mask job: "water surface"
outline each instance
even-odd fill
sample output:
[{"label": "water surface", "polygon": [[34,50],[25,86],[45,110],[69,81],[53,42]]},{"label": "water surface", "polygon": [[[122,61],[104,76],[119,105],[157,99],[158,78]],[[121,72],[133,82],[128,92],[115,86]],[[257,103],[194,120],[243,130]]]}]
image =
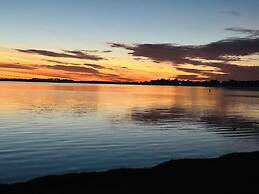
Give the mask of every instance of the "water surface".
[{"label": "water surface", "polygon": [[102,170],[125,167],[148,167],[170,159],[187,158],[204,158],[213,157],[232,152],[249,151],[259,150],[259,90],[239,90],[214,88],[192,87],[146,86],[111,85],[64,84],[60,83],[35,83],[1,82],[0,87],[0,182],[9,182],[22,181],[42,175],[85,171]]}]

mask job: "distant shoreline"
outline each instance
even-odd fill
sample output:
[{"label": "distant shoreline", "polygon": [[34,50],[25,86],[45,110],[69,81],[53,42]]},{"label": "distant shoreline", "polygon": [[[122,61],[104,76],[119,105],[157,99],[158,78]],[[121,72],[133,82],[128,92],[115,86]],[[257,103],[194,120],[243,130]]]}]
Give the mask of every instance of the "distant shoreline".
[{"label": "distant shoreline", "polygon": [[148,85],[169,86],[190,86],[209,87],[213,87],[234,88],[259,88],[259,80],[243,81],[238,81],[234,80],[224,81],[221,82],[217,80],[203,81],[177,80],[177,79],[172,80],[168,80],[164,79],[147,81],[141,82],[126,82],[104,81],[79,81],[63,79],[40,79],[36,78],[28,79],[13,79],[9,78],[11,79],[0,79],[0,82],[24,82],[45,83],[72,83],[93,84],[105,84],[126,85]]},{"label": "distant shoreline", "polygon": [[125,169],[112,170],[104,172],[75,173],[73,174],[55,175],[37,178],[24,183],[6,184],[0,185],[0,193],[7,194],[35,194],[33,193],[50,194],[59,193],[66,194],[75,193],[79,194],[88,193],[145,193],[228,193],[258,193],[259,177],[259,150],[258,152],[240,153],[229,154],[218,158],[208,159],[189,159],[173,160],[165,162],[151,168]]}]

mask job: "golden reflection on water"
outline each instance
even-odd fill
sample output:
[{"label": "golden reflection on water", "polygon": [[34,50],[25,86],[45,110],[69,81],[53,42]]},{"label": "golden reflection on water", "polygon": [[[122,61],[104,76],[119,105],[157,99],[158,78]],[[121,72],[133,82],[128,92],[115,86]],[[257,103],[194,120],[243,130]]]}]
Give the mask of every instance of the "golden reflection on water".
[{"label": "golden reflection on water", "polygon": [[142,125],[147,129],[152,125],[159,129],[160,127],[165,125],[165,129],[179,128],[177,123],[181,123],[182,126],[187,126],[191,123],[195,124],[192,128],[196,131],[197,125],[201,125],[204,129],[221,133],[226,131],[231,134],[254,135],[257,139],[259,132],[259,91],[235,90],[231,90],[220,88],[188,87],[146,86],[122,85],[99,85],[77,84],[43,83],[22,83],[8,82],[4,83],[0,83],[0,99],[1,103],[0,120],[4,118],[3,125],[14,120],[25,122],[29,124],[28,119],[33,119],[37,118],[42,125],[48,126],[46,118],[57,120],[57,124],[62,125],[64,121],[68,120],[72,121],[82,117],[85,121],[77,123],[79,129],[84,129],[91,121],[98,125],[107,125],[103,122],[120,125],[126,121],[128,126],[134,124]]},{"label": "golden reflection on water", "polygon": [[42,83],[21,83],[10,82],[6,83],[0,83],[0,88],[1,114],[5,113],[19,114],[19,111],[48,112],[62,112],[62,111],[81,114],[81,116],[89,111],[98,112],[101,114],[106,111],[116,114],[127,114],[132,109],[139,108],[143,109],[154,108],[161,108],[180,107],[194,111],[206,111],[223,113],[234,112],[246,116],[258,118],[259,114],[255,106],[259,99],[259,92],[255,91],[228,91],[221,88],[214,88],[210,89],[201,87],[178,87],[156,86],[143,86],[121,85],[98,85],[76,84]]},{"label": "golden reflection on water", "polygon": [[[91,108],[94,111],[104,111],[110,109],[110,111],[122,113],[132,108],[136,108],[165,107],[180,107],[201,109],[209,109],[215,112],[237,112],[242,114],[242,112],[246,115],[258,117],[258,112],[254,107],[255,100],[258,103],[259,95],[258,91],[243,91],[243,93],[249,93],[245,97],[235,96],[236,91],[226,91],[220,88],[215,88],[211,89],[199,87],[177,87],[155,86],[142,86],[120,85],[97,85],[75,84],[36,83],[19,83],[9,82],[7,83],[0,83],[0,88],[1,112],[16,112],[20,110],[34,110],[38,109],[42,111],[66,111],[78,109],[82,110]],[[244,112],[244,108],[248,111]]]}]

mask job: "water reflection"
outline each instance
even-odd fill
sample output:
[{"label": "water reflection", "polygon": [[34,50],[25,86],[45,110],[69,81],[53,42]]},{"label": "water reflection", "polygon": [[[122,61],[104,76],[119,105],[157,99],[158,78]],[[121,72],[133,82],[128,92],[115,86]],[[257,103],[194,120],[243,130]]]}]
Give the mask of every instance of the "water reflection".
[{"label": "water reflection", "polygon": [[[221,134],[225,136],[241,136],[246,137],[253,136],[259,140],[259,121],[252,118],[246,117],[238,115],[229,115],[223,111],[216,111],[211,110],[208,112],[202,112],[196,111],[191,108],[187,109],[176,107],[171,107],[169,108],[154,108],[141,110],[139,109],[132,110],[131,119],[139,124],[146,125],[155,125],[160,126],[166,123],[166,128],[161,128],[164,130],[169,130],[173,128],[175,129],[174,125],[178,125],[179,122],[185,123],[186,126],[189,123],[196,123],[202,125],[204,125],[202,129],[204,129],[210,132]],[[192,130],[199,130],[195,126]],[[160,127],[156,129],[161,129]]]},{"label": "water reflection", "polygon": [[258,104],[259,91],[239,90],[210,89],[198,87],[194,88],[188,87],[138,86],[102,85],[68,84],[24,83],[1,83],[0,88],[4,92],[0,94],[1,106],[1,110],[0,115],[5,116],[9,113],[10,119],[14,118],[21,114],[42,117],[68,117],[72,118],[87,117],[91,115],[99,116],[113,123],[134,122],[141,125],[157,125],[167,124],[167,130],[175,123],[188,123],[194,122],[205,125],[204,128],[211,132],[222,133],[222,134],[257,135],[258,131],[258,127],[259,109]]}]

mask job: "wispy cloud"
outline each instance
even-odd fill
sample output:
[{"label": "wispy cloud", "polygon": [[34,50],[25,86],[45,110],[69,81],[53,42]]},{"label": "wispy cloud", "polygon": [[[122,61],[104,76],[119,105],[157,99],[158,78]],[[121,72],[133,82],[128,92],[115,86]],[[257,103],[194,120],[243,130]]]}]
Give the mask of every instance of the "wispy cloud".
[{"label": "wispy cloud", "polygon": [[14,64],[0,63],[0,68],[16,69],[17,69],[32,70],[37,68],[38,67],[34,67],[29,65],[24,65],[17,63]]},{"label": "wispy cloud", "polygon": [[71,72],[82,72],[96,74],[98,73],[98,70],[97,70],[90,68],[78,66],[74,66],[62,65],[41,65],[41,67],[42,67],[50,69],[59,70]]},{"label": "wispy cloud", "polygon": [[77,50],[63,50],[63,52],[57,52],[46,50],[28,49],[16,49],[17,51],[25,53],[41,55],[51,57],[69,58],[84,59],[89,60],[93,60],[97,61],[99,60],[103,60],[106,59],[102,57],[97,55],[91,54],[90,55],[87,51]]},{"label": "wispy cloud", "polygon": [[105,50],[101,52],[105,53],[111,53],[113,51],[111,50]]},{"label": "wispy cloud", "polygon": [[225,30],[239,33],[243,34],[247,34],[248,36],[248,37],[252,38],[253,37],[258,37],[259,35],[259,29],[253,29],[238,27],[232,27],[230,28],[226,28]]},{"label": "wispy cloud", "polygon": [[226,10],[224,10],[219,12],[221,13],[233,16],[240,17],[241,15],[242,14],[236,11]]},{"label": "wispy cloud", "polygon": [[105,69],[107,68],[101,65],[95,64],[83,64],[86,66],[91,67],[95,69]]},{"label": "wispy cloud", "polygon": [[111,69],[113,68],[109,68],[102,65],[94,64],[85,63],[85,64],[74,63],[61,61],[55,60],[44,60],[44,61],[58,64],[65,65],[70,65],[79,66],[83,66],[81,65],[87,66],[91,68],[98,69]]},{"label": "wispy cloud", "polygon": [[71,65],[62,65],[58,64],[56,65],[39,65],[36,67],[41,68],[42,68],[60,71],[63,71],[63,73],[59,73],[62,75],[69,76],[72,78],[76,76],[82,77],[82,79],[88,80],[89,78],[89,76],[109,81],[132,81],[131,79],[123,77],[123,76],[117,74],[109,73],[105,73],[98,71],[102,69],[108,69],[105,67],[100,65],[94,64],[83,64],[86,66]]}]

